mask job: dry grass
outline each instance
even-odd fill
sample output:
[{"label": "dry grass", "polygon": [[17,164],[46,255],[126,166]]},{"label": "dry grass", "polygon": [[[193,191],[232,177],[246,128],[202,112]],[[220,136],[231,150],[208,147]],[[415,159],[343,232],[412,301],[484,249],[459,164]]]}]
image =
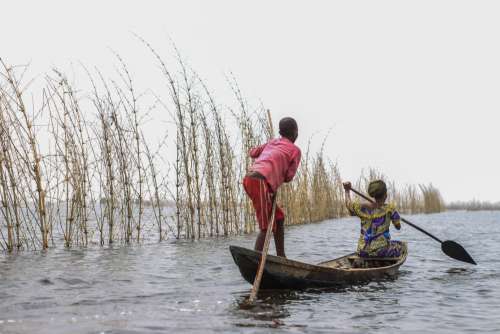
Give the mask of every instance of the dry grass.
[{"label": "dry grass", "polygon": [[417,186],[413,185],[408,185],[400,187],[381,172],[370,167],[368,170],[362,171],[360,178],[356,181],[356,187],[364,191],[367,189],[369,182],[380,178],[386,182],[388,189],[388,200],[395,203],[400,212],[409,214],[426,213],[432,213],[441,212],[445,210],[444,202],[438,189],[431,184],[427,185],[421,184]]},{"label": "dry grass", "polygon": [[[0,247],[8,251],[23,249],[43,249],[60,245],[67,247],[139,242],[152,235],[159,241],[170,237],[190,239],[251,233],[257,226],[251,205],[241,186],[241,181],[251,163],[247,153],[250,148],[273,137],[274,131],[270,111],[261,106],[251,107],[232,74],[227,80],[234,97],[234,107],[223,107],[199,76],[185,64],[177,51],[174,63],[168,63],[146,41],[142,41],[156,60],[164,77],[167,89],[155,95],[155,102],[162,106],[160,112],[169,114],[174,126],[174,135],[161,134],[161,142],[154,144],[144,132],[145,120],[154,109],[136,91],[133,76],[123,59],[117,54],[118,80],[107,79],[100,71],[85,69],[91,89],[87,92],[74,87],[62,72],[55,70],[46,76],[40,106],[28,107],[26,101],[25,67],[12,67],[1,61],[0,82]],[[282,188],[279,201],[287,212],[286,224],[303,224],[344,216],[343,193],[338,165],[323,154],[323,149],[312,153],[309,146],[303,150],[303,159],[295,180]],[[426,186],[397,188],[394,182],[388,182],[391,197],[405,213],[436,212],[444,209],[439,191],[431,185]],[[371,178],[386,178],[375,170],[370,170],[357,181],[357,187],[363,190]],[[167,157],[162,152],[166,146],[175,147],[175,157]]]}]

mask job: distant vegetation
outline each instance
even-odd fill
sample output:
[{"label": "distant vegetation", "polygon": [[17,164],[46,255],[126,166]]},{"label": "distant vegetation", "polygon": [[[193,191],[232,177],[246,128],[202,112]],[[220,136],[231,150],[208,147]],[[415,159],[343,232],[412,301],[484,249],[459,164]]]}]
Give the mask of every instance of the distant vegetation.
[{"label": "distant vegetation", "polygon": [[445,210],[445,204],[439,190],[431,184],[427,185],[421,184],[417,186],[413,185],[408,185],[400,187],[394,182],[378,171],[374,169],[370,169],[366,172],[363,172],[356,184],[357,188],[362,190],[366,189],[368,184],[371,180],[380,179],[384,180],[388,187],[388,193],[389,201],[393,201],[400,212],[409,214],[428,213],[437,213]]},{"label": "distant vegetation", "polygon": [[[85,70],[92,88],[89,92],[75,87],[62,72],[55,70],[45,76],[40,105],[33,106],[26,88],[25,67],[15,67],[1,62],[0,85],[0,248],[10,251],[21,249],[43,249],[61,244],[67,247],[138,242],[148,239],[162,240],[169,237],[194,239],[254,232],[256,225],[253,209],[243,191],[241,181],[251,162],[246,153],[253,146],[268,140],[273,132],[270,114],[263,106],[252,107],[246,101],[235,79],[229,78],[228,83],[234,95],[235,107],[226,107],[218,101],[202,80],[178,56],[175,64],[167,63],[148,43],[142,41],[156,60],[165,80],[166,87],[155,96],[154,106],[146,104],[134,86],[133,77],[124,61],[117,55],[119,80],[107,79],[101,72]],[[301,224],[344,216],[343,192],[338,166],[320,151],[312,153],[308,146],[303,148],[303,160],[295,180],[280,191],[280,200],[287,213],[287,224]],[[375,170],[370,170],[359,178],[356,186],[363,191],[372,178],[384,178],[388,182],[390,197],[404,213],[440,212],[445,208],[438,190],[431,185],[399,187]],[[175,132],[168,141],[166,132],[157,143],[149,139],[144,130],[145,118],[153,119],[157,110],[169,114],[175,126]],[[163,153],[166,146],[175,147],[175,156],[168,157]]]},{"label": "distant vegetation", "polygon": [[473,200],[471,201],[465,201],[467,202],[462,201],[452,202],[446,205],[447,210],[465,210],[469,211],[492,210],[500,210],[500,202],[496,202],[496,203]]}]

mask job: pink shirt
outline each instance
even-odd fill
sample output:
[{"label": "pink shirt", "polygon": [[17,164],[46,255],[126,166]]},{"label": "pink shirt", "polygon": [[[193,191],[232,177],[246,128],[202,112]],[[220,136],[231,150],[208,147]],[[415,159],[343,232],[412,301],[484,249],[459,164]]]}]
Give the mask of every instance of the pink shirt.
[{"label": "pink shirt", "polygon": [[251,149],[249,153],[250,157],[255,159],[253,164],[250,168],[250,171],[254,171],[259,173],[264,176],[274,193],[283,182],[290,182],[295,175],[301,159],[301,150],[287,138],[282,137],[278,139],[273,139],[264,144]]}]

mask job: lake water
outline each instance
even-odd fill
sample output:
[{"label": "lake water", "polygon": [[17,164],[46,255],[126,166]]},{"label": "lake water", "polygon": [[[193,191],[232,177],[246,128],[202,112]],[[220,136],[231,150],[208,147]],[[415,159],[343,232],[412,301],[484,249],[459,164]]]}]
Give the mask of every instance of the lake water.
[{"label": "lake water", "polygon": [[[392,233],[394,239],[408,240],[409,256],[395,281],[374,282],[337,291],[308,291],[265,294],[253,309],[240,308],[240,304],[248,295],[251,287],[241,276],[228,251],[230,243],[252,248],[255,235],[193,242],[167,242],[138,246],[76,250],[53,249],[46,252],[0,255],[0,333],[221,333],[429,333],[500,333],[500,212],[448,212],[443,214],[410,216],[406,217],[439,237],[457,241],[466,248],[479,265],[475,266],[455,261],[442,254],[438,243],[408,226]],[[286,249],[288,257],[307,262],[318,262],[340,256],[353,251],[359,232],[359,223],[354,217],[308,225],[288,227],[286,231]]]}]

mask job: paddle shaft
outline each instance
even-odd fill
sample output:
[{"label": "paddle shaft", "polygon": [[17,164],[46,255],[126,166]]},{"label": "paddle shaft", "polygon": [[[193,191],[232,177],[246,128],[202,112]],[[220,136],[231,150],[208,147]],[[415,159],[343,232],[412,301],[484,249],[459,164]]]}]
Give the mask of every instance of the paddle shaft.
[{"label": "paddle shaft", "polygon": [[277,193],[276,193],[273,199],[273,203],[272,210],[266,233],[263,249],[261,253],[261,258],[259,264],[258,270],[252,288],[250,296],[248,302],[253,303],[257,296],[261,281],[269,247],[272,232],[274,224],[275,216],[276,209]]},{"label": "paddle shaft", "polygon": [[[401,220],[410,226],[414,228],[427,235],[435,240],[440,243],[443,243],[443,241],[416,225],[403,218],[401,218]],[[368,197],[356,190],[352,188],[350,190],[354,192],[354,193],[372,203],[375,203],[372,199]]]}]

